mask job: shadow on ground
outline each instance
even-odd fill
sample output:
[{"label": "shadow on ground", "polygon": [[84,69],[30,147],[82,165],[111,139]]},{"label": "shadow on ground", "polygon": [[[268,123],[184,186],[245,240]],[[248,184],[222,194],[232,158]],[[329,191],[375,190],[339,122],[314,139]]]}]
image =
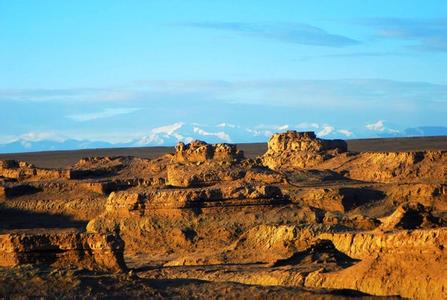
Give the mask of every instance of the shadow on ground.
[{"label": "shadow on ground", "polygon": [[85,228],[88,222],[76,220],[69,216],[61,214],[54,214],[34,212],[13,208],[9,208],[0,204],[0,231],[15,229],[49,228]]}]

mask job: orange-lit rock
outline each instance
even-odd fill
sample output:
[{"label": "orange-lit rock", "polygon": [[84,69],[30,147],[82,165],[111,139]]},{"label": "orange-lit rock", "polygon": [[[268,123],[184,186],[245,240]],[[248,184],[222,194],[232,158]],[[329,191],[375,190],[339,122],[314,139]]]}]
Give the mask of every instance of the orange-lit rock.
[{"label": "orange-lit rock", "polygon": [[262,163],[272,169],[306,168],[313,167],[338,154],[347,151],[347,143],[341,140],[325,140],[317,138],[313,132],[304,132],[288,131],[285,133],[275,134],[271,136],[268,142],[268,150],[262,157]]},{"label": "orange-lit rock", "polygon": [[[317,139],[314,133],[289,131],[271,136],[266,154],[259,157],[245,158],[235,145],[213,144],[197,141],[187,144],[179,143],[174,151],[153,159],[125,156],[84,158],[62,170],[42,169],[19,161],[0,161],[0,264],[9,268],[0,268],[0,283],[11,285],[12,278],[28,278],[29,286],[56,285],[49,279],[34,283],[26,268],[50,269],[49,274],[66,274],[70,269],[85,275],[88,269],[95,273],[86,282],[101,282],[100,287],[107,291],[110,285],[126,282],[126,291],[143,290],[158,280],[165,284],[172,282],[185,298],[197,291],[196,286],[185,292],[184,282],[227,286],[230,282],[248,284],[255,289],[262,287],[270,292],[279,289],[302,293],[304,289],[312,295],[367,296],[372,295],[430,299],[446,299],[447,257],[447,200],[446,151],[349,153],[345,141]],[[131,273],[116,275],[110,274],[125,269],[124,258]],[[77,283],[68,276],[66,284],[75,289]],[[228,292],[225,296],[236,297],[242,295]]]},{"label": "orange-lit rock", "polygon": [[18,230],[0,235],[0,266],[7,267],[12,267],[24,264],[33,264],[42,263],[52,265],[56,267],[67,267],[69,266],[111,271],[115,272],[120,271],[124,271],[126,268],[123,258],[124,245],[122,241],[119,237],[108,234],[105,235],[79,232],[75,230],[60,229],[56,230],[42,229],[34,229],[32,230]]}]

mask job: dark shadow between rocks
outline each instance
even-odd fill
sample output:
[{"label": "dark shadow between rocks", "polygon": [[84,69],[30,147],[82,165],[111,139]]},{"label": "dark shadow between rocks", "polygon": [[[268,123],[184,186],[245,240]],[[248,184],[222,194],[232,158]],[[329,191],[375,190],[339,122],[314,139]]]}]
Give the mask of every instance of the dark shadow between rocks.
[{"label": "dark shadow between rocks", "polygon": [[340,192],[343,196],[342,204],[346,211],[351,210],[363,205],[382,200],[386,197],[385,193],[381,191],[373,189],[367,188],[340,188]]},{"label": "dark shadow between rocks", "polygon": [[34,212],[14,208],[10,208],[0,205],[0,232],[15,229],[51,228],[85,228],[87,221],[82,221],[76,220],[69,216],[61,214],[54,214]]},{"label": "dark shadow between rocks", "polygon": [[8,185],[4,186],[4,194],[5,200],[3,201],[7,201],[8,198],[13,198],[25,195],[29,195],[37,193],[42,191],[42,189],[28,184],[15,184],[13,185]]}]

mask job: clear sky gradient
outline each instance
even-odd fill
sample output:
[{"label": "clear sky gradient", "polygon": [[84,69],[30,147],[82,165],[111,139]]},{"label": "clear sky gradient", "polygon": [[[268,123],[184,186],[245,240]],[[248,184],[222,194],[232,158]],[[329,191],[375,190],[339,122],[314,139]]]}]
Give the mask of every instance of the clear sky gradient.
[{"label": "clear sky gradient", "polygon": [[406,1],[356,1],[259,1],[98,1],[20,1],[0,0],[0,101],[2,108],[0,144],[20,141],[32,148],[32,142],[46,140],[62,142],[69,139],[98,140],[115,143],[152,144],[170,144],[182,139],[197,138],[245,142],[265,140],[270,133],[284,129],[315,130],[325,137],[344,137],[348,138],[398,135],[425,134],[430,132],[407,130],[411,128],[447,127],[447,4],[444,0]]}]

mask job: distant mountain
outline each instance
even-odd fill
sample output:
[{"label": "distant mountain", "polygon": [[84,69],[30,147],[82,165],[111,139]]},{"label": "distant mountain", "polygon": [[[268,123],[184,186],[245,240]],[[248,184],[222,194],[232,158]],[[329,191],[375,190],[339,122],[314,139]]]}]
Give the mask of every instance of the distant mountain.
[{"label": "distant mountain", "polygon": [[158,146],[156,145],[170,146],[174,145],[180,141],[189,142],[194,139],[203,140],[210,143],[226,143],[249,142],[265,142],[271,134],[271,131],[262,131],[256,132],[253,130],[235,125],[222,123],[214,126],[209,126],[197,124],[187,124],[180,122],[178,122],[173,124],[152,129],[148,134],[133,142],[130,144],[144,146]]},{"label": "distant mountain", "polygon": [[266,142],[272,131],[268,130],[253,130],[239,127],[235,125],[222,123],[214,126],[210,126],[195,124],[187,124],[180,122],[168,125],[151,129],[148,134],[136,139],[123,143],[112,143],[105,141],[97,141],[70,139],[65,140],[61,139],[59,141],[43,139],[41,140],[33,140],[26,136],[10,143],[0,144],[0,153],[12,153],[59,150],[71,150],[93,148],[106,148],[148,146],[174,146],[180,141],[187,143],[194,139],[203,140],[210,143],[225,143],[248,142]]},{"label": "distant mountain", "polygon": [[349,130],[337,128],[329,125],[323,125],[313,124],[309,127],[283,125],[279,126],[271,125],[260,125],[253,127],[245,127],[233,124],[225,123],[209,126],[201,124],[189,124],[178,122],[149,130],[147,134],[138,138],[126,142],[118,143],[113,143],[99,140],[93,141],[88,140],[66,139],[59,138],[58,140],[42,139],[32,138],[32,135],[25,135],[10,143],[0,144],[0,153],[12,153],[41,151],[86,149],[101,148],[135,147],[142,146],[173,146],[180,141],[187,143],[194,139],[203,140],[210,143],[245,143],[266,142],[273,132],[282,132],[288,130],[294,130],[303,131],[314,130],[319,137],[331,139],[336,138],[380,137],[385,138],[394,137],[417,136],[434,136],[447,135],[447,127],[434,127],[426,126],[411,128],[400,130],[388,128],[384,122],[380,121],[373,124],[367,125],[367,131],[357,128],[359,130],[353,132]]},{"label": "distant mountain", "polygon": [[422,126],[424,127],[409,128],[404,131],[405,135],[408,136],[447,136],[447,127],[437,126],[439,127],[431,126]]},{"label": "distant mountain", "polygon": [[119,145],[106,142],[102,141],[95,141],[81,140],[69,139],[64,141],[57,141],[45,140],[37,141],[19,140],[9,143],[4,144],[0,144],[0,153],[9,153],[30,152],[41,151],[64,150],[74,150],[78,149],[99,148],[104,148],[119,147]]}]

